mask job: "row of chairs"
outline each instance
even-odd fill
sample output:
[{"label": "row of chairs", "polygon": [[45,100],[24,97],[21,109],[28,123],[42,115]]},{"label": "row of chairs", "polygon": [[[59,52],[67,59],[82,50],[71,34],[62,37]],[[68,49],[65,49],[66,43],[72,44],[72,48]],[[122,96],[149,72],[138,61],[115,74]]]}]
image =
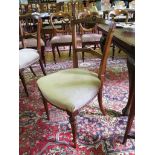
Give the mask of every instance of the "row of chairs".
[{"label": "row of chairs", "polygon": [[[59,46],[69,46],[69,56],[71,56],[72,37],[71,32],[71,20],[72,18],[69,13],[62,12],[60,11],[61,12],[51,14],[50,20],[51,22],[51,29],[53,32],[53,36],[52,36],[50,41],[52,48],[53,58],[55,63],[56,63],[55,48],[56,48],[59,55],[60,56]],[[82,41],[82,46],[83,48],[88,45],[94,45],[94,49],[95,49],[100,40],[101,36],[102,35],[97,33],[96,24],[94,24],[90,26],[90,22],[89,24],[80,23],[82,24],[79,24],[81,43]],[[20,18],[21,24],[22,24],[25,31],[26,33],[26,31],[33,34],[34,36],[36,35],[35,30],[36,32],[37,22],[37,17],[30,14],[25,14],[27,15],[21,15]],[[33,37],[34,38],[31,38],[27,36],[25,36],[24,42],[26,45],[26,47],[35,48],[37,47],[37,39]],[[46,65],[44,53],[45,45],[45,40],[44,42],[42,38],[41,41],[41,56],[44,63]],[[78,18],[84,18],[87,16],[89,16],[90,12],[86,11],[88,12],[84,12],[80,13],[79,14]],[[22,42],[20,42],[19,47],[22,48]],[[95,13],[92,14],[97,15],[99,14],[94,12]],[[84,52],[83,54],[83,61],[84,59]]]},{"label": "row of chairs", "polygon": [[[68,2],[61,2],[57,3],[53,2],[49,3],[40,3],[24,4],[20,4],[19,6],[19,10],[20,14],[23,14],[35,12],[48,12],[52,13],[56,12],[61,11],[72,13],[72,2],[70,1]],[[90,5],[89,1],[85,1],[87,2],[86,4],[81,1],[80,3],[80,1],[76,1],[75,4],[75,8],[77,12],[85,11],[84,10],[84,8],[89,6]],[[96,4],[93,2],[91,2],[91,4]]]}]

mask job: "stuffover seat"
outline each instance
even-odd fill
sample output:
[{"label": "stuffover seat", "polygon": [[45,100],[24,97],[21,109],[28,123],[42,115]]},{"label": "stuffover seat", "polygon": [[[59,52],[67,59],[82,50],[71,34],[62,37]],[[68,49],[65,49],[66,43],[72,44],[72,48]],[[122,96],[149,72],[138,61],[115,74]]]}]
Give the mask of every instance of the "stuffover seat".
[{"label": "stuffover seat", "polygon": [[98,92],[99,88],[101,84],[100,79],[99,81],[98,76],[96,73],[88,71],[89,70],[80,69],[76,68],[78,69],[69,69],[57,72],[41,78],[37,81],[37,83],[43,95],[47,100],[60,108],[62,108],[71,112],[73,112],[78,109],[80,108],[92,99]]}]

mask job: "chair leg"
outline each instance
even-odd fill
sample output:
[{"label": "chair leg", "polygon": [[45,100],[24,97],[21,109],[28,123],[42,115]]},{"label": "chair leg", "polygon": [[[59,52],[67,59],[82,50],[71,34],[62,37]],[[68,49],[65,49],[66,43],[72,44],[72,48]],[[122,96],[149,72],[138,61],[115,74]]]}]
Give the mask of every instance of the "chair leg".
[{"label": "chair leg", "polygon": [[55,62],[56,65],[56,61],[55,52],[55,48],[56,47],[52,46],[53,57],[53,61]]},{"label": "chair leg", "polygon": [[42,94],[41,92],[41,94],[42,98],[45,110],[46,111],[47,119],[50,120],[49,114],[48,105],[46,100]]},{"label": "chair leg", "polygon": [[[84,63],[84,57],[85,53],[83,51],[82,54],[82,59]],[[82,48],[84,48],[84,46],[86,45],[82,44]]]},{"label": "chair leg", "polygon": [[61,57],[60,52],[58,46],[56,46],[59,57]]},{"label": "chair leg", "polygon": [[29,67],[34,76],[36,76],[36,75],[31,66]]},{"label": "chair leg", "polygon": [[133,93],[132,99],[131,103],[132,101],[132,104],[130,109],[130,113],[129,113],[127,125],[125,133],[123,140],[123,144],[126,143],[128,137],[128,133],[129,133],[132,126],[133,120],[134,120],[135,112],[135,97]]},{"label": "chair leg", "polygon": [[115,49],[115,45],[113,43],[112,49],[113,47],[112,59],[113,61],[114,59]]},{"label": "chair leg", "polygon": [[41,60],[39,60],[40,66],[44,75],[46,75],[46,73]]},{"label": "chair leg", "polygon": [[106,111],[103,105],[102,100],[102,90],[100,88],[98,95],[98,100],[101,112],[102,112],[104,116],[106,115]]},{"label": "chair leg", "polygon": [[118,53],[122,52],[121,51],[121,49],[119,49]]},{"label": "chair leg", "polygon": [[23,85],[25,92],[28,98],[28,96],[29,96],[26,85],[24,77],[22,72],[19,72],[19,75]]},{"label": "chair leg", "polygon": [[96,48],[96,44],[94,44],[94,51]]},{"label": "chair leg", "polygon": [[69,57],[71,57],[71,44],[69,47]]},{"label": "chair leg", "polygon": [[76,148],[76,142],[77,134],[76,123],[75,114],[73,113],[67,112],[69,116],[69,120],[71,125],[73,137],[73,141],[74,145],[73,147]]},{"label": "chair leg", "polygon": [[45,67],[46,67],[46,63],[45,54],[45,46],[41,46],[41,58],[43,62]]}]

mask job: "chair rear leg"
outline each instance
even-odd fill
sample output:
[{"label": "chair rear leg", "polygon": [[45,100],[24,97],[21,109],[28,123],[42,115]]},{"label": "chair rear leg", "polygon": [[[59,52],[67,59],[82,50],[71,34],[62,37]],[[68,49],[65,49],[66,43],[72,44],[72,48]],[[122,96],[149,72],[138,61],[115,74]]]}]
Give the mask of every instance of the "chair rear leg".
[{"label": "chair rear leg", "polygon": [[71,57],[71,44],[69,47],[69,57]]},{"label": "chair rear leg", "polygon": [[42,94],[41,92],[41,94],[42,98],[45,110],[46,111],[47,119],[50,120],[49,114],[48,105],[46,100]]},{"label": "chair rear leg", "polygon": [[31,66],[29,67],[34,76],[36,76],[36,75]]},{"label": "chair rear leg", "polygon": [[55,47],[52,45],[53,58],[53,60],[55,63],[56,65],[56,61],[55,52]]},{"label": "chair rear leg", "polygon": [[96,44],[94,44],[94,51],[96,48]]},{"label": "chair rear leg", "polygon": [[114,43],[112,47],[113,51],[112,56],[112,60],[114,60],[115,51],[115,47]]},{"label": "chair rear leg", "polygon": [[61,57],[59,48],[57,47],[59,46],[56,46],[59,57]]},{"label": "chair rear leg", "polygon": [[41,60],[39,60],[40,66],[42,71],[45,76],[46,74],[46,73]]},{"label": "chair rear leg", "polygon": [[101,112],[102,112],[104,116],[106,115],[106,111],[104,105],[103,107],[102,98],[102,89],[100,89],[98,95],[98,100]]},{"label": "chair rear leg", "polygon": [[46,64],[45,53],[45,46],[41,46],[41,58],[46,68]]},{"label": "chair rear leg", "polygon": [[[84,63],[84,58],[85,54],[86,53],[82,52],[82,59]],[[82,48],[84,48],[84,46],[86,45],[82,44]]]},{"label": "chair rear leg", "polygon": [[69,116],[69,120],[71,125],[73,137],[73,140],[74,146],[72,147],[76,148],[76,144],[77,134],[76,123],[75,114],[73,113],[67,112]]},{"label": "chair rear leg", "polygon": [[25,92],[28,98],[28,96],[29,96],[26,85],[24,77],[22,72],[19,72],[19,75],[23,85]]},{"label": "chair rear leg", "polygon": [[119,49],[118,53],[122,52],[121,51],[121,49]]}]

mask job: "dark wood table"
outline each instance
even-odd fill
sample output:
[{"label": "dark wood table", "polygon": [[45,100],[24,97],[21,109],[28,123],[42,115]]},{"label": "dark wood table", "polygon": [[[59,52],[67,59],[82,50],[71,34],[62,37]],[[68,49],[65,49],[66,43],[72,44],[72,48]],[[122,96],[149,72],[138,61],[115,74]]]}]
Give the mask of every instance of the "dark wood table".
[{"label": "dark wood table", "polygon": [[[126,53],[128,57],[127,59],[127,63],[129,75],[129,94],[128,101],[126,106],[122,111],[122,115],[128,115],[128,120],[126,129],[123,141],[124,144],[129,136],[130,137],[128,134],[129,134],[133,120],[134,120],[135,112],[135,32],[128,32],[121,28],[116,28],[114,32],[113,41],[113,43]],[[107,35],[109,27],[108,25],[104,24],[100,24],[99,23],[98,28],[104,35]],[[132,136],[131,138],[133,138]]]}]

